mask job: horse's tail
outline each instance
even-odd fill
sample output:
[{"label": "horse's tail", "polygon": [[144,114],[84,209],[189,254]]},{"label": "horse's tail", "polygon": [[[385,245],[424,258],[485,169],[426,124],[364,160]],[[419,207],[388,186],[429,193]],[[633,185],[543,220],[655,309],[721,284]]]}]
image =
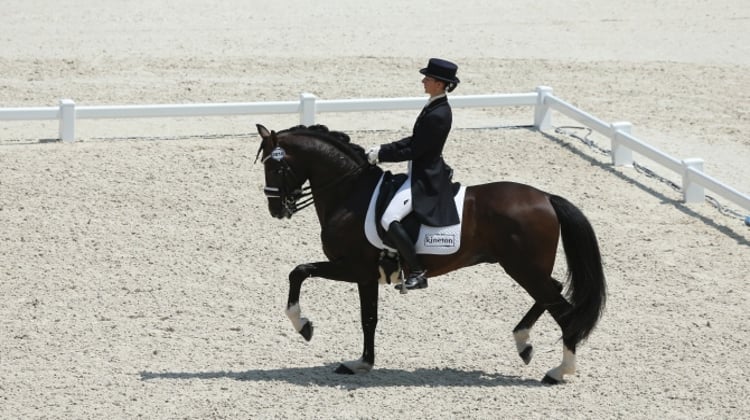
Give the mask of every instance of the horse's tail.
[{"label": "horse's tail", "polygon": [[568,268],[567,280],[568,288],[566,297],[572,305],[572,310],[566,315],[570,323],[564,339],[572,339],[575,344],[586,339],[596,326],[604,310],[606,299],[606,285],[597,238],[591,225],[581,210],[564,198],[551,194],[549,200],[555,211],[561,227],[561,234],[563,246],[566,256]]}]

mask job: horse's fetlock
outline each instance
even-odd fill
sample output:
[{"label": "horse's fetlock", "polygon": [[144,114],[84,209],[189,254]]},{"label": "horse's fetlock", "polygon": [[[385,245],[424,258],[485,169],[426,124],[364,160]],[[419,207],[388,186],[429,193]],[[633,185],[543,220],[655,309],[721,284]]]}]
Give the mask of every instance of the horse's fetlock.
[{"label": "horse's fetlock", "polygon": [[298,303],[288,306],[285,312],[287,316],[290,320],[294,327],[297,332],[300,332],[304,326],[309,320],[306,318],[301,317],[301,308]]}]

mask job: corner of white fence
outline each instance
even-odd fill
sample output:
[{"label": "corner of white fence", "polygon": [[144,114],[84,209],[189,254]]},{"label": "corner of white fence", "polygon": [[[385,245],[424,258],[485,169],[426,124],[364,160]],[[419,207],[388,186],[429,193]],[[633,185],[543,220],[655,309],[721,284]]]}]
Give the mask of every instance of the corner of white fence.
[{"label": "corner of white fence", "polygon": [[683,169],[682,180],[683,200],[687,203],[703,202],[705,198],[704,188],[692,180],[691,172],[696,171],[703,173],[703,160],[698,158],[691,158],[682,160]]},{"label": "corner of white fence", "polygon": [[317,97],[310,93],[302,93],[300,96],[300,123],[306,126],[315,125],[316,103]]},{"label": "corner of white fence", "polygon": [[65,142],[71,142],[75,141],[75,125],[76,115],[75,102],[70,99],[61,99],[59,102],[59,139]]},{"label": "corner of white fence", "polygon": [[545,100],[548,95],[552,95],[552,88],[545,86],[539,86],[536,88],[537,96],[534,112],[534,127],[540,131],[548,130],[552,128],[551,117],[551,109],[545,102]]},{"label": "corner of white fence", "polygon": [[629,122],[615,122],[610,125],[612,130],[611,137],[611,142],[612,150],[611,154],[612,164],[615,166],[625,166],[632,167],[634,163],[632,150],[623,144],[621,138],[622,134],[631,134],[632,130],[632,124]]}]

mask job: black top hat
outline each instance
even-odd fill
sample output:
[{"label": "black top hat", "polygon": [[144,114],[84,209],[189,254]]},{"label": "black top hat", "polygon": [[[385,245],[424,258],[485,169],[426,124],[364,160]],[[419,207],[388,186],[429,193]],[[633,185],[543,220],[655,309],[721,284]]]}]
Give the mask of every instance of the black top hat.
[{"label": "black top hat", "polygon": [[449,61],[437,58],[431,58],[428,63],[427,67],[420,70],[421,74],[452,84],[457,85],[461,81],[456,77],[457,69],[457,65]]}]

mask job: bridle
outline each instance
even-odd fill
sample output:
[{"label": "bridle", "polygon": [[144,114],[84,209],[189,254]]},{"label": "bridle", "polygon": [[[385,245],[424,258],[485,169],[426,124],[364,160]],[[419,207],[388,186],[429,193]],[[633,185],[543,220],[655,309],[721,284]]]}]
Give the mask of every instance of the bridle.
[{"label": "bridle", "polygon": [[[294,214],[313,204],[314,200],[312,189],[310,185],[303,186],[305,181],[299,182],[299,178],[287,161],[285,150],[279,146],[276,146],[271,153],[262,159],[261,163],[265,166],[270,159],[278,163],[276,171],[281,181],[281,185],[277,187],[265,185],[264,190],[264,194],[269,199],[279,199],[282,207],[290,217]],[[318,193],[324,192],[331,189],[363,169],[370,164],[365,162],[327,184],[316,189]],[[289,185],[295,186],[289,189]]]},{"label": "bridle", "polygon": [[[286,153],[282,147],[278,146],[272,150],[272,152],[260,161],[265,166],[270,159],[278,163],[276,171],[281,181],[281,186],[275,187],[266,185],[264,188],[264,194],[269,199],[279,199],[282,207],[290,216],[299,211],[312,204],[314,199],[311,196],[310,186],[302,187],[303,182],[298,182],[298,178],[294,171],[285,158]],[[295,187],[289,188],[289,185],[296,185]],[[305,199],[301,203],[300,199]]]}]

